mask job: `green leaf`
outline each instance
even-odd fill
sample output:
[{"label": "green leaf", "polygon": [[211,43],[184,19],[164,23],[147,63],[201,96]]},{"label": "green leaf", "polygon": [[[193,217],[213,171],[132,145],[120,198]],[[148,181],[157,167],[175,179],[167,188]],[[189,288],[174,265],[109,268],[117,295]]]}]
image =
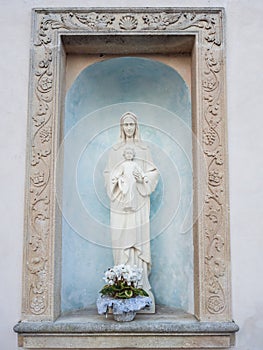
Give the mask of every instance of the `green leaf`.
[{"label": "green leaf", "polygon": [[131,298],[133,295],[133,291],[131,290],[125,290],[125,296],[126,294],[127,298]]}]

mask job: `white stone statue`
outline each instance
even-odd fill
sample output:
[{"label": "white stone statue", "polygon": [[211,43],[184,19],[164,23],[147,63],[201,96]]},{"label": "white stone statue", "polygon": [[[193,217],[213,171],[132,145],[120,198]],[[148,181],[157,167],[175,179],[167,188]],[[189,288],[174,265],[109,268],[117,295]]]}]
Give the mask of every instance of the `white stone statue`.
[{"label": "white stone statue", "polygon": [[[150,227],[149,223],[150,207],[150,195],[155,189],[158,182],[159,175],[155,165],[153,165],[149,149],[140,139],[137,117],[132,112],[127,112],[120,118],[120,142],[113,146],[110,152],[107,167],[105,171],[105,179],[107,190],[111,203],[110,223],[114,263],[115,265],[124,264],[135,265],[143,269],[143,275],[141,287],[145,289],[153,299],[153,306],[154,304],[154,299],[150,290],[151,288],[148,278],[151,267],[150,240]],[[154,307],[150,310],[154,312]]]}]

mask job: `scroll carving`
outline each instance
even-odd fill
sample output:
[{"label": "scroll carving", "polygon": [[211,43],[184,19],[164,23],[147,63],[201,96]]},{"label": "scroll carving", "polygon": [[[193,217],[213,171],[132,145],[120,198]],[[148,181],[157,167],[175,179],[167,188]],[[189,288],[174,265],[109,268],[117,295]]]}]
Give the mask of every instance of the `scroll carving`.
[{"label": "scroll carving", "polygon": [[34,93],[38,103],[36,108],[32,116],[32,139],[31,162],[30,189],[30,231],[28,251],[27,267],[31,275],[29,289],[29,308],[32,313],[38,315],[43,313],[47,310],[48,302],[48,288],[50,267],[49,263],[50,235],[50,180],[52,167],[51,163],[52,145],[51,146],[52,136],[53,96],[53,81],[52,50],[48,47],[52,40],[46,33],[45,23],[41,23],[39,34],[39,41],[35,44],[44,48],[42,57],[39,61],[35,74],[35,84]]},{"label": "scroll carving", "polygon": [[[220,45],[220,41],[217,38],[215,29],[210,28],[210,37],[205,37],[206,41],[212,45],[206,47],[206,52],[204,56],[204,62],[203,81],[202,85],[203,89],[204,111],[203,145],[204,153],[207,160],[208,167],[207,171],[208,175],[208,182],[207,195],[204,207],[205,216],[209,219],[205,221],[205,226],[206,237],[205,246],[205,273],[206,279],[205,283],[206,291],[206,306],[209,313],[214,314],[219,314],[223,312],[226,306],[224,281],[226,277],[225,274],[225,239],[224,235],[225,231],[224,217],[227,213],[225,207],[224,160],[224,151],[221,136],[223,128],[221,105],[223,87],[221,86],[222,82],[220,78],[222,63],[222,58],[218,55],[218,51],[213,52],[213,44]],[[215,24],[214,19],[211,23]]]},{"label": "scroll carving", "polygon": [[222,111],[223,88],[222,83],[222,50],[217,49],[222,45],[221,34],[221,13],[204,13],[183,10],[158,13],[151,11],[142,13],[135,10],[127,14],[113,10],[108,12],[95,11],[74,11],[56,12],[52,11],[39,14],[34,45],[37,50],[34,60],[33,99],[37,102],[32,110],[31,159],[30,173],[29,214],[29,236],[26,256],[27,262],[28,275],[26,289],[27,297],[29,301],[27,313],[38,315],[48,314],[50,295],[51,260],[50,262],[52,211],[51,199],[54,155],[53,144],[52,146],[54,118],[56,118],[54,110],[54,58],[56,45],[55,40],[57,33],[62,30],[76,33],[81,32],[130,32],[138,31],[143,32],[183,31],[194,30],[202,33],[202,53],[201,57],[202,81],[202,93],[203,106],[201,123],[203,142],[203,150],[207,163],[208,185],[203,214],[204,229],[203,240],[205,255],[204,259],[205,273],[205,305],[207,312],[213,315],[223,313],[226,307],[225,292],[226,279],[225,252],[225,228],[224,215],[227,215],[225,185],[224,149]]}]

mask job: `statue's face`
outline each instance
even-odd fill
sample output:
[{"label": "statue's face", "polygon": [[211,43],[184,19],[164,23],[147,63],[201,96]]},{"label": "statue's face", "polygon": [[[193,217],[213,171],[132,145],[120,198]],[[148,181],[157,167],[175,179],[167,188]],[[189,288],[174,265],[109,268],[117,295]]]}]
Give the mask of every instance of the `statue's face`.
[{"label": "statue's face", "polygon": [[124,156],[126,160],[132,160],[134,158],[134,154],[133,150],[128,149],[126,150],[125,151]]},{"label": "statue's face", "polygon": [[136,126],[134,120],[130,117],[128,116],[124,119],[123,124],[123,129],[126,136],[126,137],[130,138],[134,136]]}]

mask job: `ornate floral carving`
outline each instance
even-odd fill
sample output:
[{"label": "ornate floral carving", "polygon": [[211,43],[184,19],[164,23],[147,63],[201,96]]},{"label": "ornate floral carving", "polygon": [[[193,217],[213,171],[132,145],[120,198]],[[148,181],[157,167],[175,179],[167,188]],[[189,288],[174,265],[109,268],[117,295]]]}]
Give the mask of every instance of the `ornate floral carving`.
[{"label": "ornate floral carving", "polygon": [[209,296],[207,303],[207,305],[208,311],[214,314],[220,313],[224,311],[225,307],[225,300],[222,298],[217,294],[215,295]]},{"label": "ornate floral carving", "polygon": [[[212,223],[218,225],[210,229],[210,231],[206,230],[207,246],[207,251],[205,259],[206,270],[207,286],[206,284],[208,297],[207,300],[207,308],[209,312],[213,314],[217,314],[223,312],[226,306],[225,301],[225,297],[224,292],[221,281],[224,277],[226,268],[223,258],[221,255],[224,251],[224,239],[221,234],[217,234],[218,230],[219,218]],[[221,214],[219,212],[216,216]]]},{"label": "ornate floral carving", "polygon": [[165,13],[160,13],[162,14],[147,14],[143,16],[142,17],[142,18],[144,22],[148,27],[146,28],[149,30],[164,30],[171,25],[177,23],[180,18],[183,15],[180,13],[169,14]]},{"label": "ornate floral carving", "polygon": [[68,22],[68,26],[71,27],[72,24],[76,26],[76,30],[81,24],[83,25],[87,28],[96,31],[104,30],[108,28],[112,25],[115,20],[115,16],[110,14],[100,14],[93,12],[92,12],[85,14],[75,13],[71,12],[69,15],[69,19],[71,19],[71,22],[66,21],[68,20],[67,16],[64,16],[63,19],[64,23]]},{"label": "ornate floral carving", "polygon": [[63,28],[64,24],[58,21],[54,21],[50,16],[45,16],[40,22],[35,45],[39,48],[40,56],[37,56],[36,69],[34,77],[33,88],[34,97],[37,102],[35,108],[32,112],[33,125],[32,130],[31,168],[30,181],[29,232],[29,241],[27,256],[27,268],[31,275],[31,282],[29,285],[29,308],[31,313],[38,315],[45,313],[48,307],[49,285],[50,268],[49,253],[51,245],[50,228],[50,204],[51,188],[50,179],[52,168],[52,147],[51,143],[52,137],[54,80],[53,75],[54,70],[53,63],[53,49],[52,44],[53,36],[53,32],[59,28]]},{"label": "ornate floral carving", "polygon": [[[184,30],[191,28],[196,27],[204,30],[204,37],[207,42],[219,46],[221,45],[220,31],[217,30],[218,16],[216,16],[205,14],[199,14],[194,11],[184,12],[180,12],[173,11],[173,13],[148,14],[142,16],[143,21],[148,27],[142,29],[155,30],[177,29]],[[209,54],[206,52],[207,56]]]},{"label": "ornate floral carving", "polygon": [[36,37],[34,41],[35,47],[33,61],[34,72],[33,83],[33,94],[31,148],[31,167],[29,172],[30,186],[28,205],[28,244],[26,253],[28,276],[25,288],[29,299],[27,312],[37,315],[50,314],[49,307],[51,279],[53,275],[49,252],[52,248],[53,240],[51,229],[53,217],[51,204],[52,186],[51,182],[55,150],[52,147],[53,129],[55,114],[53,99],[55,95],[54,80],[56,80],[54,58],[54,53],[57,48],[57,35],[59,31],[68,31],[72,33],[106,32],[129,32],[142,31],[151,33],[167,31],[175,32],[200,31],[202,40],[201,46],[202,52],[200,57],[202,112],[200,127],[203,132],[204,155],[207,162],[208,185],[202,220],[204,224],[204,257],[205,272],[203,281],[205,296],[205,308],[210,315],[223,313],[226,308],[226,304],[224,292],[227,278],[225,262],[225,238],[226,224],[223,218],[226,214],[224,148],[223,140],[224,126],[222,119],[223,82],[221,36],[221,14],[219,10],[214,12],[193,10],[173,10],[158,12],[151,10],[134,11],[130,14],[123,14],[124,11],[112,10],[107,13],[100,9],[96,11],[74,10],[61,12],[50,10],[36,10]]},{"label": "ornate floral carving", "polygon": [[40,139],[42,143],[49,142],[51,139],[52,131],[51,127],[47,128],[42,128],[42,131],[41,129],[39,136],[40,134]]},{"label": "ornate floral carving", "polygon": [[[224,248],[225,242],[224,231],[225,229],[223,220],[224,210],[224,161],[223,146],[220,137],[222,130],[222,121],[221,100],[222,88],[219,83],[223,84],[220,78],[222,65],[221,62],[222,58],[218,54],[213,52],[213,46],[208,46],[205,52],[203,66],[204,64],[203,79],[202,83],[204,103],[204,122],[206,125],[203,132],[204,152],[207,159],[208,169],[208,194],[206,198],[205,209],[205,214],[208,219],[206,223],[206,271],[206,306],[208,311],[212,314],[219,314],[224,312],[226,305],[223,285],[226,277],[225,274],[226,269],[224,264],[225,256],[225,252]],[[206,38],[207,42],[220,46],[220,41],[216,39],[217,37],[215,30],[210,30],[210,38]],[[216,24],[213,19],[212,24]]]},{"label": "ornate floral carving", "polygon": [[[42,314],[45,310],[46,305],[45,298],[42,296],[34,296],[32,299],[30,306],[32,313],[37,314]],[[36,291],[33,292],[36,293]]]},{"label": "ornate floral carving", "polygon": [[221,182],[223,176],[222,172],[218,171],[220,170],[216,168],[217,169],[211,169],[209,172],[208,177],[209,185],[214,186],[218,186],[222,183]]}]

